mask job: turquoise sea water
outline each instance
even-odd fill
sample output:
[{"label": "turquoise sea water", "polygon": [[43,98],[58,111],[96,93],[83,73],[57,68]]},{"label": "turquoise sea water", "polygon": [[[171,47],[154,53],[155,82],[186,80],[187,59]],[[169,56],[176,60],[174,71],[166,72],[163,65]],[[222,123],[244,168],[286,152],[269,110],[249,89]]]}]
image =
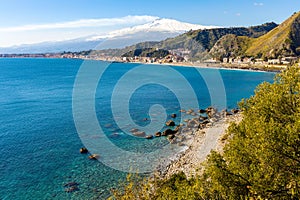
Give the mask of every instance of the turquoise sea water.
[{"label": "turquoise sea water", "polygon": [[[84,61],[67,59],[31,59],[0,59],[0,180],[0,199],[90,199],[105,198],[109,193],[109,188],[116,187],[120,180],[124,180],[126,173],[111,168],[97,161],[89,160],[86,155],[80,154],[79,150],[83,145],[75,126],[72,110],[72,95],[76,76],[81,66]],[[124,95],[130,87],[141,79],[146,80],[153,83],[139,86],[131,95],[128,109],[133,122],[141,126],[149,126],[149,110],[152,105],[158,104],[164,107],[167,114],[176,113],[180,116],[179,109],[198,109],[192,106],[193,98],[187,93],[183,92],[181,97],[188,106],[191,101],[191,107],[181,107],[181,101],[172,90],[159,82],[167,77],[178,88],[186,89],[174,74],[166,74],[165,69],[169,68],[182,76],[191,86],[192,92],[196,95],[200,108],[204,108],[212,104],[210,92],[216,92],[215,98],[223,98],[217,95],[223,94],[219,89],[217,77],[210,78],[210,87],[202,76],[212,76],[217,72],[221,75],[226,94],[226,107],[231,108],[236,107],[237,102],[252,95],[256,86],[263,81],[272,81],[274,73],[208,69],[199,69],[200,73],[195,68],[148,65],[146,67],[155,73],[142,74],[140,70],[132,73],[129,81],[122,83]],[[111,142],[120,148],[134,152],[140,152],[151,151],[167,143],[166,138],[158,138],[151,140],[140,139],[123,133],[116,121],[123,120],[120,112],[112,113],[111,99],[117,85],[124,75],[130,71],[137,68],[139,64],[114,63],[107,66],[107,63],[99,61],[85,61],[102,69],[107,67],[99,82],[95,96],[95,108],[99,124]],[[65,192],[64,184],[77,181],[79,190],[72,193]],[[123,99],[116,99],[117,106],[123,106],[117,103]],[[218,102],[218,99],[212,101]]]}]

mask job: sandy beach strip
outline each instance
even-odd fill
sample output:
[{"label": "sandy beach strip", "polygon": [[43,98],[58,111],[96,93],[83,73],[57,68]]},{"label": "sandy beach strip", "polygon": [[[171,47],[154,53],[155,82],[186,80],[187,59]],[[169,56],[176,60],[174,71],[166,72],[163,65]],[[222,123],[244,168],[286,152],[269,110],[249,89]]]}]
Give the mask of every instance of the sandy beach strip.
[{"label": "sandy beach strip", "polygon": [[187,147],[185,151],[181,152],[171,161],[167,165],[164,169],[160,171],[160,177],[168,177],[174,174],[182,171],[189,177],[197,174],[201,172],[201,165],[211,151],[211,150],[222,151],[225,142],[221,140],[231,122],[235,122],[238,123],[242,118],[242,114],[235,114],[230,116],[225,117],[214,123],[212,127],[206,128],[195,132],[192,137],[190,137],[186,143]]}]

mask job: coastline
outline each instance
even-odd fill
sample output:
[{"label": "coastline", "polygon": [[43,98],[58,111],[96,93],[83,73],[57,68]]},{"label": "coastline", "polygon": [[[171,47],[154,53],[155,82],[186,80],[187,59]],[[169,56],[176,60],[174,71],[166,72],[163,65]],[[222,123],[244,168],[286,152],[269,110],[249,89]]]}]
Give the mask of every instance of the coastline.
[{"label": "coastline", "polygon": [[239,123],[242,119],[242,114],[238,113],[220,118],[219,120],[213,123],[211,127],[209,127],[193,132],[187,140],[186,143],[186,148],[170,159],[164,165],[160,165],[157,170],[157,175],[162,179],[167,178],[179,172],[184,172],[187,177],[191,177],[202,173],[202,164],[213,149],[214,151],[222,152],[224,146],[227,140],[223,138],[231,122]]},{"label": "coastline", "polygon": [[116,60],[94,59],[96,58],[73,58],[51,57],[0,57],[3,58],[14,58],[19,59],[17,58],[32,59],[67,59],[86,60],[90,60],[107,62],[114,63],[128,63],[135,64],[156,65],[165,66],[180,67],[184,67],[205,68],[209,69],[214,68],[212,69],[231,70],[239,70],[253,72],[271,72],[278,73],[285,69],[286,69],[287,65],[251,65],[239,64],[217,63],[203,63],[186,62],[160,63],[156,62],[152,63],[146,62],[132,62]]},{"label": "coastline", "polygon": [[254,72],[271,72],[278,73],[285,69],[286,69],[287,66],[280,66],[268,65],[267,67],[263,66],[256,65],[250,66],[244,66],[240,64],[229,64],[231,65],[220,63],[216,64],[208,63],[198,63],[196,64],[188,62],[174,63],[160,63],[136,62],[110,61],[104,60],[100,60],[102,61],[109,62],[128,63],[137,64],[156,65],[166,66],[179,67],[192,67],[197,68],[212,69],[230,70],[234,70]]}]

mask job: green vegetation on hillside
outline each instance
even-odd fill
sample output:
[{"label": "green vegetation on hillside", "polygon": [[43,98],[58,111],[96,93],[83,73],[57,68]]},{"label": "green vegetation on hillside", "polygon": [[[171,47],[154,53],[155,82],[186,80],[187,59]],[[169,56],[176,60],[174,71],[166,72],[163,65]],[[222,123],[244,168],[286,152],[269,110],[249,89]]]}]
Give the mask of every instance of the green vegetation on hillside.
[{"label": "green vegetation on hillside", "polygon": [[225,57],[229,58],[244,57],[262,58],[265,60],[274,58],[278,58],[300,56],[300,12],[294,14],[278,26],[276,23],[266,23],[262,25],[245,28],[244,27],[221,28],[198,30],[192,30],[176,37],[167,39],[159,42],[151,42],[151,41],[139,43],[122,49],[114,49],[91,51],[91,55],[114,56],[130,55],[135,51],[139,51],[139,49],[158,49],[184,51],[189,50],[189,55],[188,56],[191,61],[202,60],[202,61],[211,58],[215,58],[221,60]]},{"label": "green vegetation on hillside", "polygon": [[190,57],[193,59],[199,59],[203,60],[207,58],[209,50],[213,47],[216,42],[225,35],[232,34],[239,36],[258,37],[266,33],[271,30],[278,25],[274,23],[267,23],[259,26],[255,26],[247,28],[243,27],[223,28],[209,29],[190,31],[174,38],[170,38],[160,42],[154,46],[156,47],[169,50],[181,48],[183,49],[187,49],[191,51]]},{"label": "green vegetation on hillside", "polygon": [[258,38],[253,40],[249,48],[247,49],[246,54],[250,56],[260,57],[275,58],[282,56],[291,56],[300,55],[299,49],[297,50],[300,46],[300,12],[296,13],[277,27],[268,33]]},{"label": "green vegetation on hillside", "polygon": [[163,58],[168,55],[169,55],[169,51],[161,49],[147,48],[143,49],[136,49],[128,52],[122,55],[122,57],[133,57],[138,56],[142,57],[159,58]]},{"label": "green vegetation on hillside", "polygon": [[217,60],[221,60],[226,57],[228,57],[226,58],[233,57],[234,58],[240,56],[245,55],[246,50],[247,50],[252,39],[246,36],[238,36],[231,34],[229,34],[224,36],[219,40],[217,42],[214,46],[209,52],[212,57],[219,59]]},{"label": "green vegetation on hillside", "polygon": [[250,99],[244,100],[240,103],[240,107],[243,113],[243,120],[238,124],[231,124],[227,133],[228,140],[223,153],[216,152],[212,152],[204,165],[204,173],[188,180],[183,173],[176,174],[165,180],[154,179],[135,182],[129,179],[129,184],[125,185],[123,190],[114,190],[112,199],[230,199],[234,200],[239,199],[300,199],[300,67],[294,66],[277,75],[273,84],[268,83],[264,83],[258,86],[254,95]]},{"label": "green vegetation on hillside", "polygon": [[167,50],[182,49],[189,49],[190,53],[189,57],[193,60],[202,60],[209,56],[209,51],[219,39],[228,34],[233,34],[239,36],[247,36],[253,38],[261,36],[268,32],[278,25],[274,23],[267,23],[257,26],[253,26],[248,28],[242,27],[225,28],[221,28],[198,30],[192,30],[188,32],[173,38],[169,38],[165,40],[158,42],[144,42],[140,43],[121,49],[113,49],[92,51],[91,54],[94,55],[120,56],[131,51],[138,49],[156,48],[161,49]]}]

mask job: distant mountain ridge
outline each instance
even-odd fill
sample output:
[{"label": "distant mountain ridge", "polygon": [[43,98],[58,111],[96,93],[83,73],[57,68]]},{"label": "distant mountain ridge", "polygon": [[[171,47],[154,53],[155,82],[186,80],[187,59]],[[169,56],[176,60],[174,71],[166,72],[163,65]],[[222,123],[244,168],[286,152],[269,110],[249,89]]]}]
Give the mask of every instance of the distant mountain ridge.
[{"label": "distant mountain ridge", "polygon": [[48,53],[69,51],[73,52],[84,51],[92,49],[100,49],[123,48],[140,42],[149,41],[160,41],[171,37],[175,37],[190,30],[216,28],[216,26],[205,26],[194,24],[187,23],[178,21],[173,19],[159,18],[151,22],[141,25],[139,25],[110,32],[106,34],[102,35],[96,35],[69,40],[64,41],[50,42],[52,41],[35,44],[26,45],[22,45],[10,47],[0,48],[0,53],[4,54],[15,53]]},{"label": "distant mountain ridge", "polygon": [[[247,37],[256,38],[265,34],[279,25],[275,24],[277,23],[272,22],[270,23],[266,23],[258,26],[254,26],[246,28],[244,27],[222,28],[218,28],[198,30],[192,30],[186,33],[180,35],[173,38],[169,38],[165,40],[158,42],[144,42],[133,45],[122,49],[108,50],[99,51],[98,53],[114,56],[120,56],[130,51],[134,51],[135,49],[139,49],[154,48],[167,50],[184,49],[189,49],[190,53],[189,57],[193,60],[203,60],[208,58],[211,56],[210,51],[217,42],[224,36],[231,34],[237,36],[243,36]],[[92,53],[97,54],[97,51]]]},{"label": "distant mountain ridge", "polygon": [[[171,51],[178,50],[183,52],[187,50],[190,52],[188,56],[190,61],[194,61],[198,60],[202,61],[214,59],[215,60],[223,61],[223,58],[242,58],[246,57],[253,58],[259,58],[264,60],[273,59],[279,59],[287,57],[296,57],[300,56],[300,12],[294,14],[282,23],[278,25],[273,22],[247,28],[243,27],[223,28],[219,28],[199,30],[193,30],[175,37],[158,42],[145,42],[130,46],[120,50],[110,51],[114,55],[124,55],[124,53],[138,49],[145,49],[149,48],[162,49]],[[281,61],[275,61],[279,63]]]},{"label": "distant mountain ridge", "polygon": [[176,21],[178,20],[163,18],[159,18],[149,23],[119,30],[110,32],[106,35],[94,36],[90,38],[86,39],[90,41],[92,40],[96,40],[106,38],[122,37],[122,36],[130,34],[135,34],[139,32],[169,32],[181,34],[185,32],[190,30],[207,29],[217,28],[217,26],[205,26],[201,25],[182,22]]}]

